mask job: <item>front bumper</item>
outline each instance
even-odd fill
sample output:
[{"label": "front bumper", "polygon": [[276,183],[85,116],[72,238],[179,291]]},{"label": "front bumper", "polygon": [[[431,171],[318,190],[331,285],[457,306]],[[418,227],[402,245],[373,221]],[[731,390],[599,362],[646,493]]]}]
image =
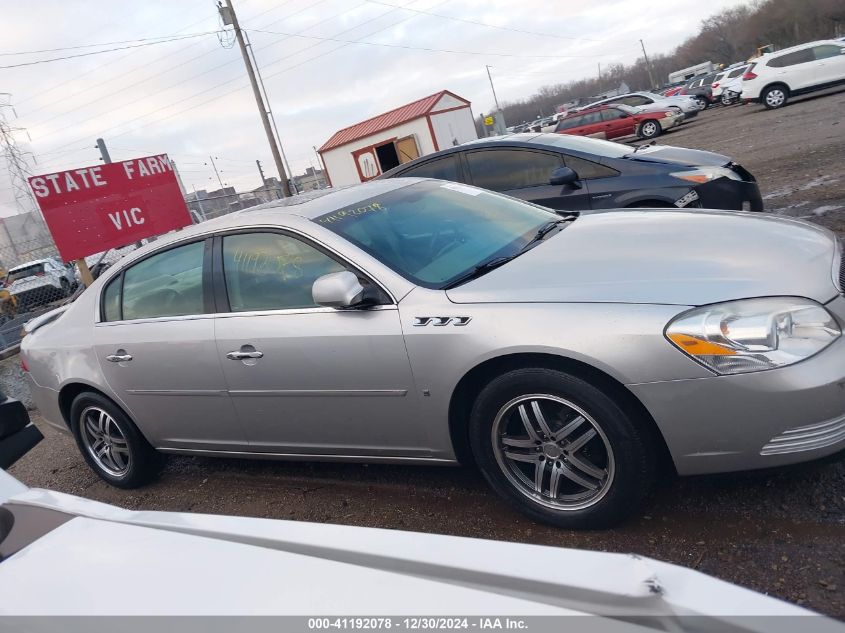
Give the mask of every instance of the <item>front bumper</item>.
[{"label": "front bumper", "polygon": [[[664,437],[679,474],[687,475],[757,469],[810,461],[845,450],[845,335],[816,356],[791,366],[778,369],[737,375],[636,384],[628,387],[651,413]],[[841,323],[845,322],[845,298],[839,297],[827,306]]]},{"label": "front bumper", "polygon": [[764,209],[762,197],[757,182],[744,180],[740,181],[722,177],[694,187],[699,196],[700,202],[702,208],[729,210],[746,210],[754,212],[760,212]]}]

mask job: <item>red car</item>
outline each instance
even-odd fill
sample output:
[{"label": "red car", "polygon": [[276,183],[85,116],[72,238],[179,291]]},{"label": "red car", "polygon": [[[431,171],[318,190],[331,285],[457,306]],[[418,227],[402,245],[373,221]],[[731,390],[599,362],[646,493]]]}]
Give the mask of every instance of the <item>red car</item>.
[{"label": "red car", "polygon": [[614,104],[587,108],[571,113],[559,120],[558,124],[554,131],[558,133],[585,136],[606,139],[612,139],[635,134],[641,138],[651,139],[681,122],[683,116],[669,110],[646,111],[621,104]]}]

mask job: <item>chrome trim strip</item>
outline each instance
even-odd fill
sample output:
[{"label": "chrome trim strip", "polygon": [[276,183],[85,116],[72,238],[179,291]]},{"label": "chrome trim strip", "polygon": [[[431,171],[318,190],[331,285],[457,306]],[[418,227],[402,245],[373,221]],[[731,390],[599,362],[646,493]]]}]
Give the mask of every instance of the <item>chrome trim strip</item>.
[{"label": "chrome trim strip", "polygon": [[376,462],[395,463],[399,462],[406,463],[448,465],[458,464],[457,460],[432,457],[414,457],[400,456],[366,455],[329,454],[319,453],[289,453],[234,451],[223,451],[203,449],[173,448],[155,447],[159,452],[171,454],[202,455],[217,457],[257,458],[261,459],[272,458],[279,458],[294,461],[343,461],[371,463]]},{"label": "chrome trim strip", "polygon": [[101,321],[93,323],[95,327],[112,327],[117,326],[150,323],[161,323],[177,321],[187,321],[213,319],[215,314],[208,314],[183,315],[179,316],[153,317],[118,321]]},{"label": "chrome trim strip", "polygon": [[394,304],[389,305],[380,305],[359,309],[347,309],[343,310],[335,308],[319,306],[308,308],[302,308],[271,310],[243,311],[244,312],[225,312],[217,313],[213,316],[220,318],[252,317],[261,316],[279,316],[299,314],[322,313],[364,313],[374,311],[391,310],[398,311],[398,307]]},{"label": "chrome trim strip", "polygon": [[156,389],[128,389],[124,392],[134,395],[156,395],[179,396],[223,396],[227,395],[227,390],[178,390]]},{"label": "chrome trim strip", "polygon": [[787,430],[776,436],[763,446],[760,452],[761,455],[775,455],[819,449],[834,445],[845,440],[845,414],[835,419]]},{"label": "chrome trim strip", "polygon": [[232,396],[261,396],[284,397],[356,397],[360,396],[367,397],[403,397],[407,395],[408,389],[382,389],[360,390],[340,390],[320,389],[306,390],[308,389],[273,390],[269,389],[267,390],[230,390],[228,393]]}]

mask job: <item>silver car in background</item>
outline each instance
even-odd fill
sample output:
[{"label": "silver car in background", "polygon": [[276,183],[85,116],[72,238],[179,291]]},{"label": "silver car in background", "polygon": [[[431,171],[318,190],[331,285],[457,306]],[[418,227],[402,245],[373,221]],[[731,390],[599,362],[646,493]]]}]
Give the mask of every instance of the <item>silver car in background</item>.
[{"label": "silver car in background", "polygon": [[592,103],[580,109],[595,107],[599,105],[620,104],[638,108],[645,112],[655,111],[674,110],[684,115],[683,120],[688,120],[696,117],[703,108],[700,102],[694,96],[682,95],[666,96],[645,91],[640,92],[628,93],[606,98]]},{"label": "silver car in background", "polygon": [[391,179],[315,194],[236,213],[171,234],[129,255],[107,271],[69,307],[34,320],[22,344],[22,358],[38,408],[54,427],[73,434],[86,461],[102,478],[118,487],[136,487],[155,475],[158,453],[286,459],[438,464],[475,461],[492,488],[531,517],[566,527],[608,527],[637,509],[664,463],[682,475],[742,470],[800,462],[831,454],[845,447],[845,313],[838,244],[830,232],[800,221],[728,212],[646,210],[563,217],[528,203],[464,185],[423,179]]}]

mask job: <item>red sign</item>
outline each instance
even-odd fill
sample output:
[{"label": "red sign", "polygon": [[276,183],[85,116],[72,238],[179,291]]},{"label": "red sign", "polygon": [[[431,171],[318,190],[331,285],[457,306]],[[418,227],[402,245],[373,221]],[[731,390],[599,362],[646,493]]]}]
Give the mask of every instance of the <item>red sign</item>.
[{"label": "red sign", "polygon": [[183,197],[172,165],[168,156],[164,154],[31,177],[29,182],[62,258],[65,262],[122,246],[192,224],[191,218]]}]

